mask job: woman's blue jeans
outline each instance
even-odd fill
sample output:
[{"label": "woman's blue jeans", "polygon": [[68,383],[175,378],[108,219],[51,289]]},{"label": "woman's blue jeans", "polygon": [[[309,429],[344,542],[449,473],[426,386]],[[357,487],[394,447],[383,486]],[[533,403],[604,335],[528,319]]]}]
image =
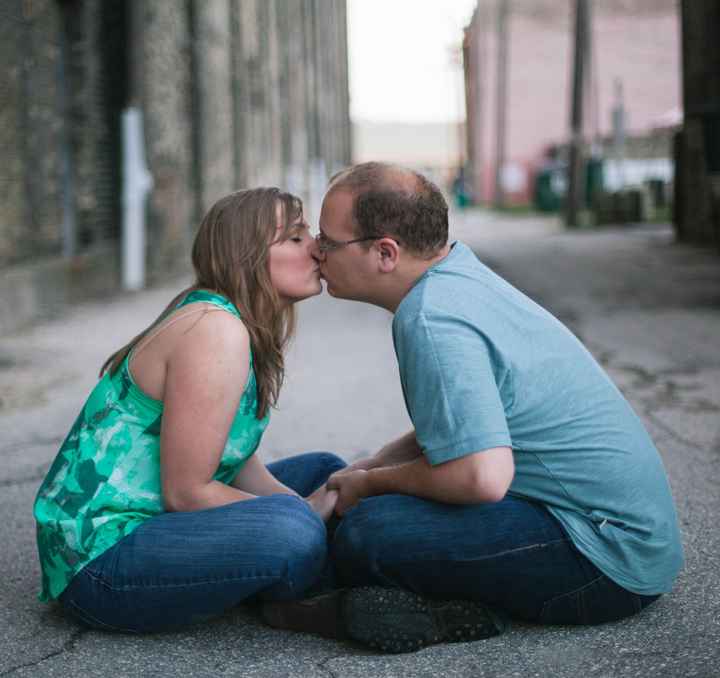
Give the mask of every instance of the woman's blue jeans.
[{"label": "woman's blue jeans", "polygon": [[[133,632],[149,632],[179,627],[214,616],[254,596],[276,600],[300,598],[324,573],[327,554],[327,534],[324,522],[304,501],[294,496],[277,494],[195,512],[164,513],[150,519],[86,566],[74,577],[60,598],[61,605],[74,617],[94,628]],[[304,497],[326,482],[330,474],[346,465],[340,458],[328,453],[307,453],[271,464],[267,467],[282,482]]]},{"label": "woman's blue jeans", "polygon": [[549,624],[594,624],[612,621],[635,614],[659,597],[637,595],[624,589],[603,574],[575,548],[560,524],[542,505],[508,495],[501,502],[466,506],[445,504],[403,495],[384,495],[365,499],[347,513],[334,532],[332,555],[338,581],[347,587],[374,584],[406,588],[428,597],[470,599],[481,601],[518,619]]}]

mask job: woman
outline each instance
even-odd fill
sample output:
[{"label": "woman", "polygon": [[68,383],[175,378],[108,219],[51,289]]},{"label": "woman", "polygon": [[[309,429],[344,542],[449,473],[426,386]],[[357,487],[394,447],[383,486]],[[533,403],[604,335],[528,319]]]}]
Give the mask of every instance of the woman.
[{"label": "woman", "polygon": [[324,488],[326,478],[345,464],[334,455],[315,453],[287,459],[267,467],[254,455],[283,380],[283,351],[294,329],[293,303],[321,292],[321,282],[300,200],[273,187],[236,192],[219,200],[203,219],[192,250],[196,283],[176,297],[153,324],[105,361],[100,377],[41,486],[34,506],[42,574],[41,600],[58,599],[68,613],[94,628],[147,633],[197,622],[256,595],[268,600],[297,599],[320,577],[327,557],[325,521],[332,513],[337,494]]}]

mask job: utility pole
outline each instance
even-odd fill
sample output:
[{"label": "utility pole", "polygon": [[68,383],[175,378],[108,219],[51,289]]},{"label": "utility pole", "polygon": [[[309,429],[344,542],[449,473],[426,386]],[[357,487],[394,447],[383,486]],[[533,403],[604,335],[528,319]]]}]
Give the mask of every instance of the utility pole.
[{"label": "utility pole", "polygon": [[585,73],[587,69],[587,61],[589,38],[589,0],[575,0],[575,17],[573,81],[571,112],[571,132],[568,163],[569,181],[566,210],[566,226],[576,228],[579,224],[579,214],[584,202],[583,169],[583,110],[585,87]]},{"label": "utility pole", "polygon": [[499,0],[497,13],[497,67],[496,90],[496,125],[495,170],[494,205],[497,209],[505,206],[505,198],[502,177],[506,151],[506,121],[507,99],[508,55],[507,23],[509,11],[509,0]]},{"label": "utility pole", "polygon": [[475,120],[471,131],[474,146],[474,159],[472,165],[472,177],[473,195],[477,203],[482,202],[485,197],[484,191],[485,185],[485,134],[486,116],[485,93],[486,81],[484,77],[484,71],[487,62],[486,39],[486,27],[487,7],[478,5],[476,12],[476,37],[472,46],[472,51],[475,67],[474,66],[475,77],[474,88],[475,92],[473,101],[475,108]]},{"label": "utility pole", "polygon": [[[448,51],[448,59],[450,67],[453,93],[456,102],[458,114],[462,112],[464,101],[464,93],[465,83],[464,79],[465,71],[464,64],[468,61],[464,58],[465,50],[463,44],[459,47],[451,46]],[[464,125],[460,120],[457,123],[455,131],[457,150],[454,157],[449,158],[448,165],[457,169],[458,172],[462,171],[466,163],[466,130],[468,127],[466,114],[466,121]]]}]

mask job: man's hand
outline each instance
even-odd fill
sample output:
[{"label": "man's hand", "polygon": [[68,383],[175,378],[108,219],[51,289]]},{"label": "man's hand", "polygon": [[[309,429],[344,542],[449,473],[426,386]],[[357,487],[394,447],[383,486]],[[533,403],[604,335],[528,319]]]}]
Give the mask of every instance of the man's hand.
[{"label": "man's hand", "polygon": [[338,492],[334,490],[330,490],[327,485],[322,486],[306,498],[306,500],[310,506],[322,519],[325,523],[330,518],[336,505],[338,497]]},{"label": "man's hand", "polygon": [[369,479],[367,471],[359,469],[348,472],[346,468],[342,471],[334,474],[329,478],[327,485],[328,489],[337,491],[338,495],[337,503],[335,505],[335,511],[339,516],[343,516],[347,511],[353,507],[363,498],[369,495]]},{"label": "man's hand", "polygon": [[357,460],[334,474],[332,475],[343,475],[351,473],[358,470],[367,471],[375,467],[376,465],[376,460],[375,456],[369,456]]}]

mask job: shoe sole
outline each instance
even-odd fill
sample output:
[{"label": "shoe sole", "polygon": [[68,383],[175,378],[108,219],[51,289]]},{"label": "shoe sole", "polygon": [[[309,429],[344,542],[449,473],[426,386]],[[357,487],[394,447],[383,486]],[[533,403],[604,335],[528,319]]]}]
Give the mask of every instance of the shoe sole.
[{"label": "shoe sole", "polygon": [[506,629],[507,625],[504,619],[481,603],[460,600],[444,601],[429,600],[407,590],[376,587],[363,587],[347,590],[343,598],[342,616],[349,636],[356,641],[388,653],[401,653],[415,651],[429,645],[445,642],[465,642],[483,639],[498,635]]}]

